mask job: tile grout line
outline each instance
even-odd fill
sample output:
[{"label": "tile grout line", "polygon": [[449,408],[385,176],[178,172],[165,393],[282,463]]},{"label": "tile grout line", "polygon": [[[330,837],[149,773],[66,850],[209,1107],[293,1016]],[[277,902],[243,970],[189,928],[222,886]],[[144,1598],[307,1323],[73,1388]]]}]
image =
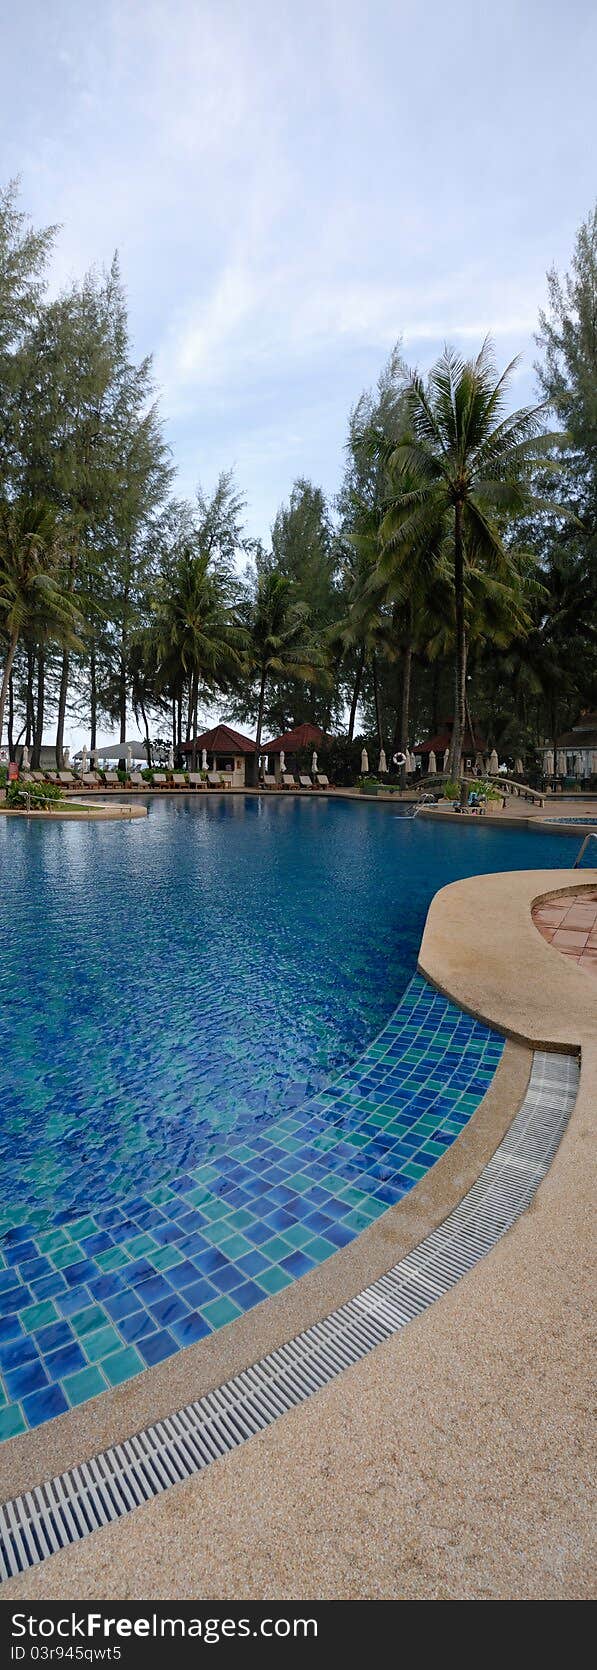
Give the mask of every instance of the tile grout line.
[{"label": "tile grout line", "polygon": [[454,1286],[491,1248],[524,1211],[549,1168],[575,1103],[579,1074],[577,1057],[536,1051],[526,1095],[505,1137],[466,1195],[448,1218],[392,1269],[319,1322],[195,1402],[73,1468],[8,1501],[0,1509],[0,1581],[37,1565],[58,1550],[75,1544],[102,1526],[117,1520],[170,1487],[200,1471],[273,1423],[281,1414],[304,1401],[397,1332]]}]

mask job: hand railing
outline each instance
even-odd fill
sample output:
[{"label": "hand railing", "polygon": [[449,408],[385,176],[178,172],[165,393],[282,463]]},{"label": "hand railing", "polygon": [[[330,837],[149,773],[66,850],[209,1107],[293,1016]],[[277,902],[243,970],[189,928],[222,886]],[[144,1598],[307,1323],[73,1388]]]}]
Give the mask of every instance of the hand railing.
[{"label": "hand railing", "polygon": [[573,867],[576,868],[580,867],[583,855],[590,841],[593,840],[597,841],[597,830],[592,830],[587,833],[584,839],[578,853]]}]

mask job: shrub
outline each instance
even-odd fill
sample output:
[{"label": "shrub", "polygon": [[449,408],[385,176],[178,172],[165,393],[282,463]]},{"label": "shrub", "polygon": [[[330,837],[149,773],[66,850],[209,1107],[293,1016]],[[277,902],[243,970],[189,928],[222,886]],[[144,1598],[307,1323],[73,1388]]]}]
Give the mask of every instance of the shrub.
[{"label": "shrub", "polygon": [[25,807],[29,804],[41,806],[50,802],[55,802],[63,799],[62,789],[59,785],[50,783],[32,783],[25,786],[16,781],[8,787],[6,802],[7,806]]},{"label": "shrub", "polygon": [[450,801],[456,801],[460,796],[460,786],[458,782],[448,779],[443,787],[444,796]]}]

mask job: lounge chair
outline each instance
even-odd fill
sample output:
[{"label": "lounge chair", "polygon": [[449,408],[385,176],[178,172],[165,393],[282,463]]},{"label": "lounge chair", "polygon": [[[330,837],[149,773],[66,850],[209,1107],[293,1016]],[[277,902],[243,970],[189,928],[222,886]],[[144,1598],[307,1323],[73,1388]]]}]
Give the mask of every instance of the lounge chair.
[{"label": "lounge chair", "polygon": [[187,788],[186,775],[184,772],[175,773],[172,776],[172,780],[175,787],[180,788]]},{"label": "lounge chair", "polygon": [[167,778],[165,773],[157,772],[153,772],[153,786],[164,787],[167,785]]},{"label": "lounge chair", "polygon": [[265,788],[269,790],[278,788],[275,775],[271,774],[263,774],[262,783]]},{"label": "lounge chair", "polygon": [[205,789],[205,782],[201,772],[189,772],[189,787],[196,789]]},{"label": "lounge chair", "polygon": [[210,788],[215,788],[219,789],[223,787],[220,774],[214,771],[212,771],[207,773],[207,781]]},{"label": "lounge chair", "polygon": [[292,789],[296,788],[296,780],[292,774],[285,772],[282,776],[282,786],[286,789]]},{"label": "lounge chair", "polygon": [[46,779],[45,773],[38,769],[31,771],[30,775],[32,780],[37,783],[43,783]]},{"label": "lounge chair", "polygon": [[310,776],[303,774],[299,774],[299,784],[301,788],[311,790],[313,786]]},{"label": "lounge chair", "polygon": [[104,783],[110,787],[120,787],[120,782],[117,770],[109,770],[104,773]]},{"label": "lounge chair", "polygon": [[58,779],[61,785],[71,787],[76,786],[77,779],[70,770],[59,770],[57,774]]},{"label": "lounge chair", "polygon": [[81,779],[81,783],[84,788],[93,788],[97,786],[101,786],[101,780],[98,773],[94,771],[90,771],[85,773],[84,773]]},{"label": "lounge chair", "polygon": [[328,776],[324,774],[318,773],[316,777],[317,787],[324,789],[330,788]]},{"label": "lounge chair", "polygon": [[141,772],[136,771],[130,773],[129,780],[131,785],[136,788],[145,788],[147,786]]}]

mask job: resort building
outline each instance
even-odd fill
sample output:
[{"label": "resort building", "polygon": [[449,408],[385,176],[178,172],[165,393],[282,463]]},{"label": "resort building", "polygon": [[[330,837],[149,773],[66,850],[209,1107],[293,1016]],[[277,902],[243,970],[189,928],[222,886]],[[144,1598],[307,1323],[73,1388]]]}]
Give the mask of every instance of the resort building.
[{"label": "resort building", "polygon": [[571,730],[558,737],[555,751],[553,741],[545,739],[543,747],[538,750],[544,775],[548,777],[556,776],[581,780],[589,780],[597,776],[597,710],[585,710]]},{"label": "resort building", "polygon": [[[429,759],[432,752],[435,757],[437,772],[444,770],[444,759],[451,745],[454,722],[453,716],[441,721],[439,731],[426,741],[415,745],[411,752],[421,761],[421,766],[424,773],[429,770]],[[479,730],[475,728],[472,735],[470,726],[467,722],[464,733],[462,762],[464,771],[470,771],[478,764],[484,765],[488,751],[487,742]]]},{"label": "resort building", "polygon": [[284,770],[296,776],[301,766],[300,755],[306,751],[317,752],[332,740],[322,729],[309,722],[305,722],[263,744],[260,749],[260,758],[262,771],[266,757],[271,773],[279,780],[281,773],[280,759],[284,756]]},{"label": "resort building", "polygon": [[190,764],[194,757],[197,769],[205,769],[210,772],[225,773],[234,788],[242,788],[252,780],[252,767],[256,750],[256,742],[225,724],[219,724],[214,728],[207,730],[192,741],[182,743],[182,750]]}]

